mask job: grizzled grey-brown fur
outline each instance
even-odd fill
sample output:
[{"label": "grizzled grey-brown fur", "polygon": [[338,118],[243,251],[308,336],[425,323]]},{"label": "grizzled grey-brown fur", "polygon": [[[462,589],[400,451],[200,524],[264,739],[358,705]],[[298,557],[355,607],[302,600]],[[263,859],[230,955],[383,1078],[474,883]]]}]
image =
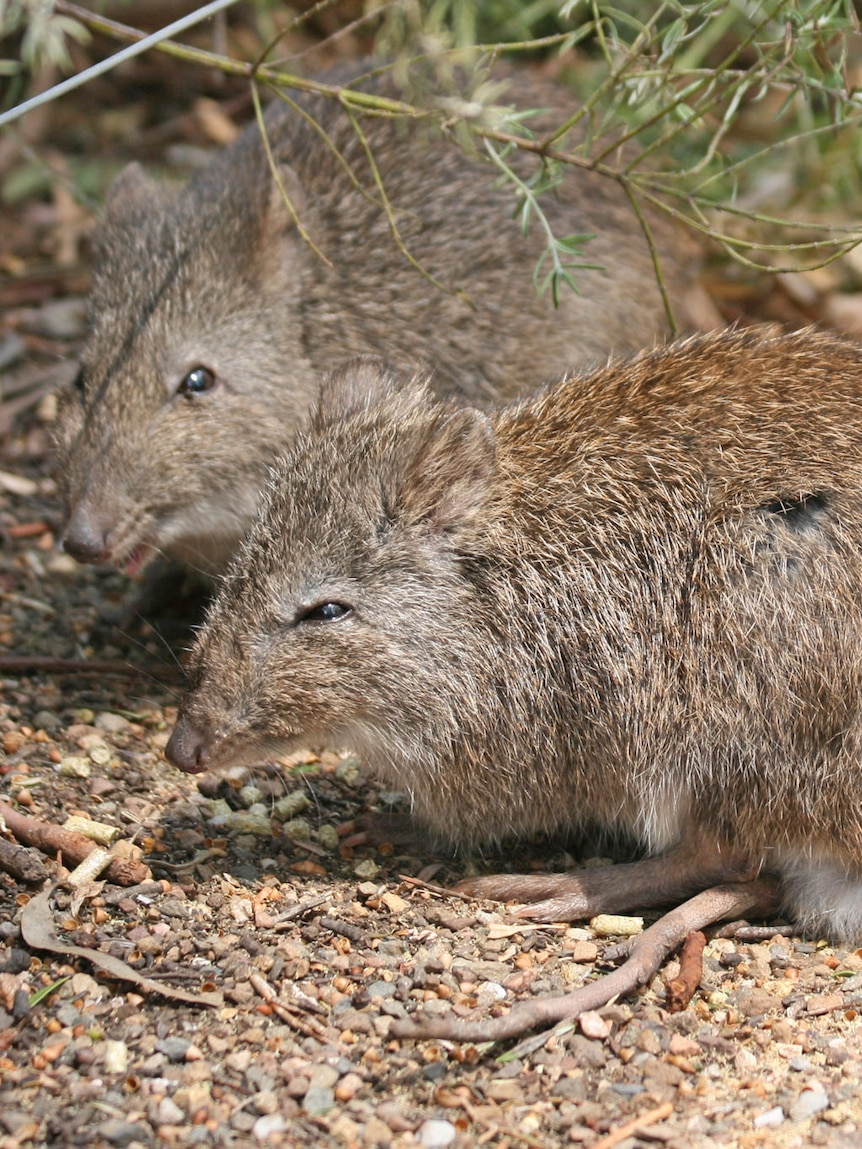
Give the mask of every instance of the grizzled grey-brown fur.
[{"label": "grizzled grey-brown fur", "polygon": [[[470,299],[438,289],[411,266],[395,246],[363,148],[341,106],[323,98],[299,97],[300,104],[322,125],[363,186],[355,189],[341,162],[301,115],[277,100],[267,115],[268,132],[285,188],[325,262],[304,242],[276,186],[255,124],[181,190],[156,185],[135,164],[121,174],[109,194],[104,221],[98,231],[88,335],[78,393],[60,421],[58,473],[68,516],[64,545],[81,561],[110,561],[131,572],[159,550],[205,571],[219,571],[248,526],[268,466],[313,405],[321,375],[339,360],[362,353],[382,355],[400,367],[434,364],[433,388],[482,404],[515,396],[577,365],[646,346],[666,334],[666,322],[647,246],[626,196],[614,181],[573,168],[543,203],[556,234],[596,233],[585,254],[603,270],[579,272],[580,296],[564,287],[559,311],[532,289],[533,268],[545,240],[536,222],[525,239],[512,217],[516,197],[495,182],[495,169],[472,160],[451,144],[430,145],[417,126],[384,117],[363,122],[409,252],[450,290],[462,289]],[[691,297],[690,257],[673,229],[653,220],[668,286],[682,326]],[[523,106],[556,107],[555,124],[571,111],[563,89],[527,74],[516,74],[506,99]],[[386,77],[364,82],[367,89],[398,96]],[[538,167],[536,157],[511,157],[523,177]]]},{"label": "grizzled grey-brown fur", "polygon": [[653,858],[628,866],[561,876],[489,878],[467,883],[472,892],[544,902],[532,912],[555,918],[666,901],[723,880],[753,877],[762,868],[781,877],[787,908],[814,929],[862,942],[862,802],[856,792],[862,754],[862,349],[814,330],[783,337],[770,329],[695,337],[563,382],[492,414],[440,402],[419,382],[400,387],[371,362],[349,365],[327,384],[312,422],[278,463],[251,532],[227,575],[193,651],[192,682],[167,752],[183,770],[198,771],[322,741],[356,748],[385,783],[409,792],[416,815],[445,837],[466,843],[592,825],[635,838]]}]

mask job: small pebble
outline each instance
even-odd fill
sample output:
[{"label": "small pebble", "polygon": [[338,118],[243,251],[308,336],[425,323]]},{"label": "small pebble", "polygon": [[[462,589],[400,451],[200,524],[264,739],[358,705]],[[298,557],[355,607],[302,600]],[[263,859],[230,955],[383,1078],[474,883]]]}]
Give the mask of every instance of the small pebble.
[{"label": "small pebble", "polygon": [[275,1112],[260,1117],[255,1121],[251,1131],[256,1140],[263,1142],[267,1141],[272,1135],[284,1133],[287,1129],[287,1121],[281,1113]]},{"label": "small pebble", "polygon": [[163,1097],[159,1104],[157,1111],[157,1123],[161,1126],[175,1126],[184,1124],[186,1120],[186,1116],[182,1109],[169,1097]]},{"label": "small pebble", "polygon": [[796,1056],[791,1058],[788,1064],[790,1069],[797,1072],[812,1072],[814,1067],[810,1059],[804,1056]]},{"label": "small pebble", "polygon": [[130,726],[129,720],[118,714],[110,712],[101,712],[96,716],[94,724],[100,729],[108,733],[115,734],[124,733],[128,731]]},{"label": "small pebble", "polygon": [[443,1149],[454,1141],[457,1136],[457,1129],[452,1123],[446,1120],[426,1120],[419,1128],[417,1132],[419,1143],[426,1149]]},{"label": "small pebble", "polygon": [[335,1096],[332,1088],[309,1087],[302,1102],[304,1110],[311,1115],[324,1114],[335,1106]]},{"label": "small pebble", "polygon": [[59,775],[66,777],[89,778],[92,768],[90,759],[80,756],[67,756],[62,758],[59,764]]},{"label": "small pebble", "polygon": [[777,1106],[760,1114],[755,1117],[753,1124],[755,1128],[776,1128],[783,1124],[785,1117],[784,1111],[781,1107]]},{"label": "small pebble", "polygon": [[610,1027],[606,1020],[594,1011],[585,1011],[579,1016],[578,1021],[582,1033],[587,1037],[594,1039],[602,1040],[608,1037],[611,1031]]},{"label": "small pebble", "polygon": [[169,1060],[176,1063],[183,1062],[185,1059],[187,1050],[191,1047],[191,1042],[186,1039],[179,1037],[169,1037],[157,1042],[155,1049],[169,1058]]},{"label": "small pebble", "polygon": [[125,1072],[128,1066],[128,1048],[125,1042],[116,1040],[105,1040],[104,1045],[104,1060],[103,1064],[104,1072],[110,1074],[120,1074]]},{"label": "small pebble", "polygon": [[803,1121],[828,1107],[829,1100],[826,1094],[819,1090],[805,1090],[790,1106],[789,1116],[792,1121],[797,1122]]}]

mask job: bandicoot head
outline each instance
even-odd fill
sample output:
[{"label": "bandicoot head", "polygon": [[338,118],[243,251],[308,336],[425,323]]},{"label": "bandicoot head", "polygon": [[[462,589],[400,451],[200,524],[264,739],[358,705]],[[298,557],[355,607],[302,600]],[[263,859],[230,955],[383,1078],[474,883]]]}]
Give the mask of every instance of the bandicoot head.
[{"label": "bandicoot head", "polygon": [[[193,686],[166,752],[183,770],[194,772],[320,740],[354,746],[379,756],[421,761],[430,730],[437,739],[459,724],[458,710],[475,694],[459,611],[472,609],[460,571],[479,525],[495,457],[493,433],[487,416],[474,409],[457,409],[432,399],[423,383],[399,384],[379,362],[367,360],[352,363],[326,381],[312,425],[278,463],[278,474],[290,473],[289,483],[274,478],[266,490],[255,526],[228,572],[193,654]],[[440,691],[435,676],[442,660],[449,669],[451,693]]]},{"label": "bandicoot head", "polygon": [[[64,546],[80,562],[111,562],[132,574],[159,550],[208,572],[221,568],[244,533],[273,457],[289,440],[290,427],[306,415],[314,372],[296,354],[296,272],[305,258],[301,242],[297,251],[283,204],[273,201],[269,176],[254,148],[250,147],[233,180],[220,179],[218,163],[180,191],[154,184],[135,163],[123,171],[109,191],[105,218],[97,236],[97,262],[89,305],[90,329],[76,386],[62,406],[58,432],[58,473],[67,515]],[[291,371],[292,387],[278,386]]]}]

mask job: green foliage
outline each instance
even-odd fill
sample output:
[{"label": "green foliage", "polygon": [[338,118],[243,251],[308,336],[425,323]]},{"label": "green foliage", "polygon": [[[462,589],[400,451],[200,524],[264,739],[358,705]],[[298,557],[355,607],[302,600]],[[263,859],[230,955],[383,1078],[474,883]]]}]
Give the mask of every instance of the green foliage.
[{"label": "green foliage", "polygon": [[84,25],[77,20],[56,12],[54,0],[0,0],[0,40],[17,33],[21,34],[19,59],[0,61],[6,75],[22,70],[37,71],[47,65],[54,65],[65,71],[71,66],[68,43],[69,38],[85,44],[91,37]]},{"label": "green foliage", "polygon": [[[499,0],[464,6],[459,0],[439,0],[437,4],[400,3],[384,17],[379,41],[396,60],[396,75],[409,73],[418,57],[434,62],[438,83],[443,73],[438,60],[470,60],[480,77],[485,61],[501,52],[546,52],[558,57],[582,103],[571,117],[538,140],[512,121],[507,130],[549,161],[584,165],[620,182],[639,204],[668,212],[720,245],[730,257],[750,266],[773,268],[781,255],[787,267],[816,266],[836,258],[862,239],[855,221],[862,188],[862,95],[853,78],[862,68],[858,18],[851,0],[710,0],[645,4],[638,0],[565,0],[560,4],[520,4]],[[572,284],[584,237],[549,237],[537,282],[557,291],[560,282]],[[522,223],[543,222],[539,198],[554,186],[550,171],[531,190],[519,185],[510,167],[508,174],[520,196]],[[494,109],[482,106],[482,87],[475,83],[467,93],[474,107],[463,116],[473,134],[487,137]],[[462,6],[471,9],[471,22],[463,19]],[[491,44],[486,36],[496,27],[497,39]],[[522,38],[516,43],[504,43],[511,34]]]},{"label": "green foliage", "polygon": [[[577,275],[589,253],[589,235],[554,236],[542,207],[567,165],[579,165],[621,184],[648,235],[648,212],[662,210],[717,245],[730,257],[752,268],[814,267],[835,259],[862,240],[857,211],[862,195],[862,96],[856,77],[862,77],[862,39],[853,0],[631,0],[367,0],[357,17],[357,3],[319,0],[303,15],[291,16],[274,0],[256,0],[262,47],[252,80],[288,96],[291,88],[315,89],[340,102],[354,125],[361,148],[368,151],[363,116],[401,114],[414,130],[435,130],[442,147],[456,143],[488,161],[490,177],[510,182],[518,226],[541,229],[546,247],[535,274],[536,287],[558,299],[561,288],[577,288]],[[386,101],[309,79],[291,57],[278,61],[284,33],[322,19],[332,36],[369,36],[402,88],[402,101]],[[62,0],[0,0],[0,27],[18,34],[20,59],[0,61],[0,71],[33,68],[38,60],[62,63],[68,36],[80,37],[83,25],[63,12]],[[573,92],[571,116],[535,131],[530,110],[515,112],[492,66],[499,56],[545,58]],[[178,58],[249,76],[248,62],[164,42],[158,48]],[[409,255],[386,197],[385,176],[369,155],[378,197],[389,217],[394,241]],[[542,170],[527,179],[512,155],[517,148],[539,155]],[[123,39],[121,27],[74,11],[90,27]]]}]

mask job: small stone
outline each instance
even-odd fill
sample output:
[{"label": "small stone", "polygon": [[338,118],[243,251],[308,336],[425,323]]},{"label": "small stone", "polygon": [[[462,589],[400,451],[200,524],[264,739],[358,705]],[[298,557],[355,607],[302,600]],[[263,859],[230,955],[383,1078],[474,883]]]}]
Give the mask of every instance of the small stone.
[{"label": "small stone", "polygon": [[91,761],[87,758],[81,756],[73,755],[62,758],[59,764],[59,775],[66,777],[89,778],[91,773]]},{"label": "small stone", "polygon": [[776,1106],[756,1116],[753,1122],[755,1128],[776,1128],[783,1124],[785,1117],[782,1107]]},{"label": "small stone", "polygon": [[354,874],[358,877],[364,880],[375,878],[380,873],[380,868],[371,858],[367,858],[360,861],[354,868]]},{"label": "small stone", "polygon": [[332,1088],[309,1087],[303,1099],[303,1109],[310,1115],[324,1114],[335,1106],[335,1096]]},{"label": "small stone", "polygon": [[55,731],[61,727],[61,720],[53,711],[41,710],[34,715],[34,724],[37,730],[42,728],[47,732]]},{"label": "small stone", "polygon": [[606,1038],[610,1035],[611,1029],[607,1021],[594,1011],[586,1011],[579,1015],[578,1021],[581,1031],[587,1037],[593,1039],[602,1040]]},{"label": "small stone", "polygon": [[107,733],[116,734],[128,732],[130,727],[130,722],[124,716],[110,712],[101,712],[95,718],[94,725]]},{"label": "small stone", "polygon": [[334,1086],[338,1080],[340,1075],[336,1067],[325,1064],[321,1064],[313,1067],[310,1073],[310,1088],[315,1088],[328,1089]]},{"label": "small stone", "polygon": [[133,1124],[120,1119],[110,1119],[94,1127],[90,1132],[93,1143],[101,1138],[122,1149],[135,1140],[147,1144],[152,1140],[151,1130],[140,1124]]},{"label": "small stone", "polygon": [[336,768],[335,775],[337,780],[348,785],[355,785],[359,779],[361,772],[361,764],[359,759],[355,756],[351,755],[341,760]]},{"label": "small stone", "polygon": [[669,1045],[669,1053],[675,1056],[679,1056],[689,1058],[702,1054],[701,1046],[697,1042],[678,1033],[673,1033],[670,1038]]},{"label": "small stone", "polygon": [[446,1120],[427,1120],[422,1123],[417,1132],[419,1143],[426,1149],[444,1149],[454,1141],[457,1136],[457,1129],[452,1123]]},{"label": "small stone", "polygon": [[363,1079],[359,1074],[352,1072],[348,1072],[344,1076],[338,1083],[335,1088],[335,1099],[342,1102],[350,1101],[363,1086]]},{"label": "small stone", "polygon": [[259,1115],[269,1115],[278,1111],[279,1107],[279,1101],[274,1091],[268,1090],[262,1090],[253,1096],[250,1103],[252,1109]]},{"label": "small stone", "polygon": [[392,1142],[392,1130],[382,1121],[376,1116],[371,1116],[366,1123],[362,1135],[362,1140],[366,1145],[375,1147],[390,1146]]},{"label": "small stone", "polygon": [[810,1016],[821,1016],[836,1010],[843,1008],[845,1004],[843,994],[818,994],[808,997],[806,1001],[806,1013]]},{"label": "small stone", "polygon": [[271,819],[268,810],[261,804],[245,810],[230,811],[229,815],[224,818],[224,825],[227,830],[239,834],[249,834],[259,837],[271,837],[272,833]]},{"label": "small stone", "polygon": [[523,1099],[523,1088],[516,1078],[508,1079],[494,1079],[489,1082],[485,1090],[487,1097],[494,1101],[517,1101]]},{"label": "small stone", "polygon": [[158,1106],[156,1119],[159,1126],[175,1126],[183,1124],[186,1120],[186,1116],[182,1109],[170,1097],[163,1097]]},{"label": "small stone", "polygon": [[128,1048],[125,1042],[114,1040],[105,1040],[104,1045],[104,1056],[103,1067],[105,1073],[114,1074],[125,1073],[128,1066]]},{"label": "small stone", "polygon": [[590,963],[595,962],[598,956],[598,947],[593,941],[588,941],[576,940],[567,951],[567,955],[570,961],[577,963]]},{"label": "small stone", "polygon": [[373,999],[374,997],[389,998],[394,996],[397,988],[394,982],[388,982],[381,979],[370,984],[365,991],[368,998]]},{"label": "small stone", "polygon": [[793,1122],[801,1122],[828,1108],[829,1100],[826,1094],[820,1090],[806,1090],[790,1105],[789,1116]]},{"label": "small stone", "polygon": [[404,1114],[399,1104],[394,1101],[380,1103],[376,1110],[377,1117],[394,1133],[398,1133],[412,1131],[416,1126],[416,1122],[411,1122]]},{"label": "small stone", "polygon": [[247,784],[238,790],[238,798],[246,808],[250,808],[256,804],[260,804],[263,799],[263,793],[258,787],[252,784]]},{"label": "small stone", "polygon": [[103,988],[90,974],[79,972],[72,976],[63,988],[63,994],[73,999],[89,999],[94,1002],[103,995]]},{"label": "small stone", "polygon": [[171,1061],[177,1063],[184,1061],[191,1042],[186,1039],[179,1037],[169,1037],[157,1042],[155,1049],[164,1054]]},{"label": "small stone", "polygon": [[814,1067],[809,1058],[804,1056],[796,1056],[791,1058],[788,1064],[790,1069],[796,1072],[812,1072]]},{"label": "small stone", "polygon": [[287,1129],[287,1122],[284,1116],[278,1112],[273,1112],[260,1117],[255,1121],[251,1131],[256,1140],[263,1143],[273,1135],[284,1133]]}]

